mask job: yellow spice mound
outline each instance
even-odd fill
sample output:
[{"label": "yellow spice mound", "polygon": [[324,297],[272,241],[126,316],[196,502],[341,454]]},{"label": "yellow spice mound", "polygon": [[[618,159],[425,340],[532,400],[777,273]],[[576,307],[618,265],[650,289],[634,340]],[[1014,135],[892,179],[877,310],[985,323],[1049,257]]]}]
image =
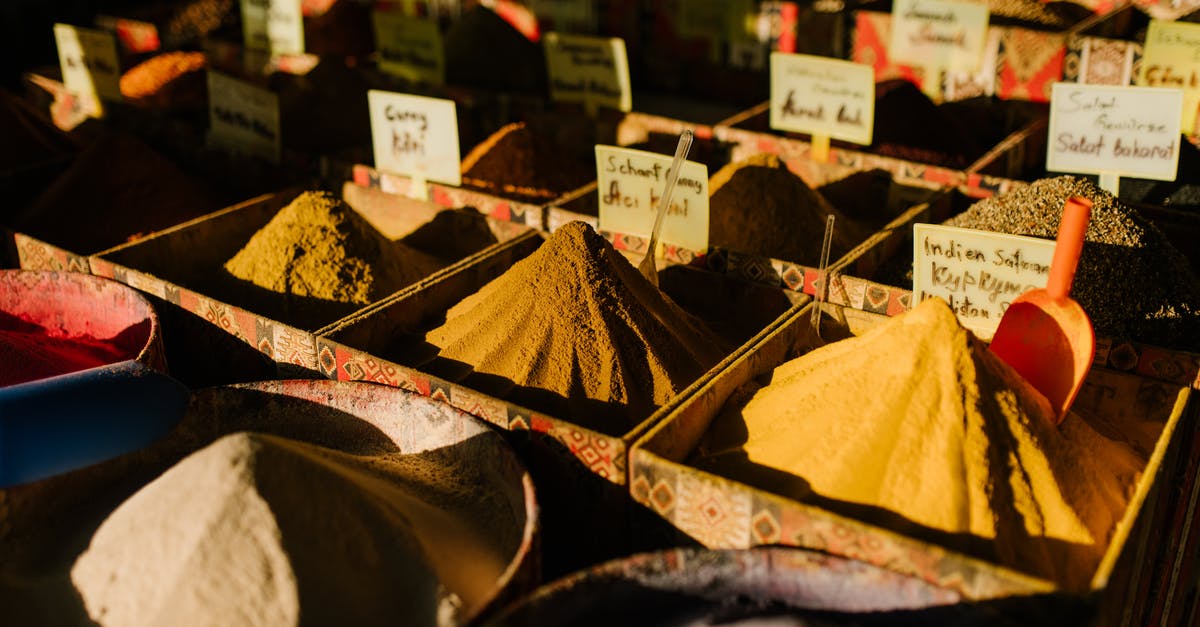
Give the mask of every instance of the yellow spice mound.
[{"label": "yellow spice mound", "polygon": [[723,355],[721,341],[650,283],[602,237],[581,221],[562,226],[541,248],[447,312],[445,324],[427,333],[425,341],[441,349],[440,357],[471,366],[479,389],[612,433],[623,433],[712,367]]},{"label": "yellow spice mound", "polygon": [[937,539],[958,538],[957,550],[975,550],[981,557],[1070,586],[1085,586],[1122,514],[1144,462],[1129,448],[1100,436],[1079,416],[1071,415],[1056,429],[1048,402],[960,324],[944,301],[932,299],[860,336],[831,344],[778,367],[743,407],[726,407],[709,434],[713,448],[742,446],[750,462],[796,474],[810,485],[816,500],[848,512],[874,512],[872,523],[897,527],[894,513],[933,532],[920,535]]}]

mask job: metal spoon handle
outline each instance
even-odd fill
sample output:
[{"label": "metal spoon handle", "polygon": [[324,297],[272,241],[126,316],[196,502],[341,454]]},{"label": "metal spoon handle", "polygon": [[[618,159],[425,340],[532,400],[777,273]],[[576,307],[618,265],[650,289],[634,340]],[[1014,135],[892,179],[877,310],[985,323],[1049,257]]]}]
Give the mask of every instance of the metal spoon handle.
[{"label": "metal spoon handle", "polygon": [[690,149],[694,135],[692,129],[685,129],[681,134],[671,166],[667,173],[664,189],[659,201],[645,257],[639,265],[639,269],[645,277],[657,286],[658,282],[655,261],[656,249],[664,217],[669,209],[672,195],[683,163]]}]

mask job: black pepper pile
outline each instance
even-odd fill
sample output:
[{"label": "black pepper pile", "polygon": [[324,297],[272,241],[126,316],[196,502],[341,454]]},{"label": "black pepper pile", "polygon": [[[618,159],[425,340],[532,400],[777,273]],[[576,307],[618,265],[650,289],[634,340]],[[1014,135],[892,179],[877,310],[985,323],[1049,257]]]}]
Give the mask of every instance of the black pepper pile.
[{"label": "black pepper pile", "polygon": [[1091,318],[1097,335],[1117,339],[1132,339],[1163,347],[1188,350],[1200,350],[1200,289],[1185,257],[1173,247],[1162,232],[1134,209],[1086,179],[1071,175],[1037,180],[1028,186],[978,202],[962,214],[947,221],[946,225],[1052,239],[1056,237],[1064,203],[1069,196],[1083,195],[1094,203],[1072,294]]}]

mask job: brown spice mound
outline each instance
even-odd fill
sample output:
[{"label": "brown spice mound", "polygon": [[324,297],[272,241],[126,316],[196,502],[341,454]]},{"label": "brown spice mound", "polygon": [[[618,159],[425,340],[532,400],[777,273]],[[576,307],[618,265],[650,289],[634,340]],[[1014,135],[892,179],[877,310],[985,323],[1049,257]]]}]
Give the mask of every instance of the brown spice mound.
[{"label": "brown spice mound", "polygon": [[586,224],[575,221],[560,228],[540,249],[448,311],[445,324],[426,333],[425,341],[441,349],[440,357],[470,366],[476,387],[521,404],[611,433],[623,434],[714,365],[723,355],[722,342],[645,279],[623,256]]},{"label": "brown spice mound", "polygon": [[1134,339],[1162,346],[1190,350],[1200,350],[1200,286],[1185,257],[1173,246],[1162,232],[1136,210],[1082,177],[1063,176],[1035,181],[1031,185],[977,202],[963,213],[947,221],[946,225],[1052,239],[1056,237],[1066,199],[1077,194],[1093,201],[1092,214],[1071,295],[1089,315],[1097,334],[1115,339]]},{"label": "brown spice mound", "polygon": [[[241,432],[228,436],[189,456],[129,498],[98,528],[86,552],[77,559],[70,574],[91,617],[107,624],[157,624],[174,622],[181,616],[206,624],[296,624],[300,618],[314,624],[437,624],[440,600],[450,610],[459,596],[478,608],[480,592],[492,588],[508,562],[474,503],[475,490],[458,484],[461,465],[448,465],[436,455],[353,455],[282,437]],[[452,547],[462,564],[454,568],[444,554]]]},{"label": "brown spice mound", "polygon": [[203,71],[208,64],[203,53],[176,51],[157,55],[139,64],[123,74],[120,80],[120,89],[123,96],[134,103],[159,106],[170,106],[203,101],[206,86]]},{"label": "brown spice mound", "polygon": [[543,94],[547,85],[545,56],[542,46],[529,40],[494,11],[479,3],[462,13],[445,34],[445,46],[446,80],[448,84],[466,86],[499,91],[512,91],[530,94]]},{"label": "brown spice mound", "polygon": [[710,178],[710,215],[709,238],[711,244],[737,251],[815,266],[819,263],[827,215],[835,216],[834,233],[829,260],[835,261],[867,237],[862,227],[842,214],[789,169],[776,155],[761,153],[742,161],[725,166]]},{"label": "brown spice mound", "polygon": [[516,122],[503,127],[470,151],[461,164],[463,184],[495,194],[517,198],[536,203],[550,201],[595,179],[595,165],[579,159],[565,158],[572,147],[562,143],[544,129],[534,129],[525,122]]},{"label": "brown spice mound", "polygon": [[727,405],[708,434],[714,451],[741,447],[749,462],[792,473],[804,484],[794,496],[870,522],[947,544],[1013,568],[1059,581],[1075,589],[1085,588],[1109,541],[1145,462],[1126,445],[1106,439],[1073,413],[1056,429],[1048,402],[960,324],[944,300],[930,299],[858,337],[831,344],[775,368],[768,385],[756,391],[748,402]]},{"label": "brown spice mound", "polygon": [[0,152],[0,176],[12,170],[18,170],[50,161],[66,158],[76,150],[74,144],[69,138],[46,119],[41,118],[29,105],[4,90],[0,90],[0,146],[5,147]]},{"label": "brown spice mound", "polygon": [[310,192],[301,194],[258,231],[224,267],[229,274],[273,294],[286,295],[281,301],[258,303],[259,312],[306,328],[320,326],[361,306],[380,299],[435,272],[445,264],[437,258],[399,243],[389,242],[375,231],[345,203],[328,192]]},{"label": "brown spice mound", "polygon": [[905,79],[892,79],[879,82],[876,86],[875,121],[872,148],[877,153],[891,157],[950,168],[965,168],[987,150],[973,139],[979,134],[964,126],[934,103],[911,82]]},{"label": "brown spice mound", "polygon": [[164,157],[133,136],[115,132],[105,134],[80,153],[73,163],[32,205],[16,214],[12,225],[18,230],[79,254],[91,254],[192,219],[218,209],[222,204],[207,189]]}]

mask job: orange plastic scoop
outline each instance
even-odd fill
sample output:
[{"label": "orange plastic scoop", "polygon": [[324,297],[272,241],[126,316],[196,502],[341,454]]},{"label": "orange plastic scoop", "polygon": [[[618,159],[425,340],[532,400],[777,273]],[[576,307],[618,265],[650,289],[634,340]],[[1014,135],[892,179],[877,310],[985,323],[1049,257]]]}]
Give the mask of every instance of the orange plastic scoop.
[{"label": "orange plastic scoop", "polygon": [[1091,213],[1091,200],[1076,196],[1068,199],[1064,207],[1046,288],[1030,290],[1014,300],[1004,313],[990,346],[991,351],[1009,364],[1047,398],[1057,413],[1057,421],[1061,422],[1081,387],[1094,355],[1095,339],[1091,321],[1079,304],[1069,297]]}]

